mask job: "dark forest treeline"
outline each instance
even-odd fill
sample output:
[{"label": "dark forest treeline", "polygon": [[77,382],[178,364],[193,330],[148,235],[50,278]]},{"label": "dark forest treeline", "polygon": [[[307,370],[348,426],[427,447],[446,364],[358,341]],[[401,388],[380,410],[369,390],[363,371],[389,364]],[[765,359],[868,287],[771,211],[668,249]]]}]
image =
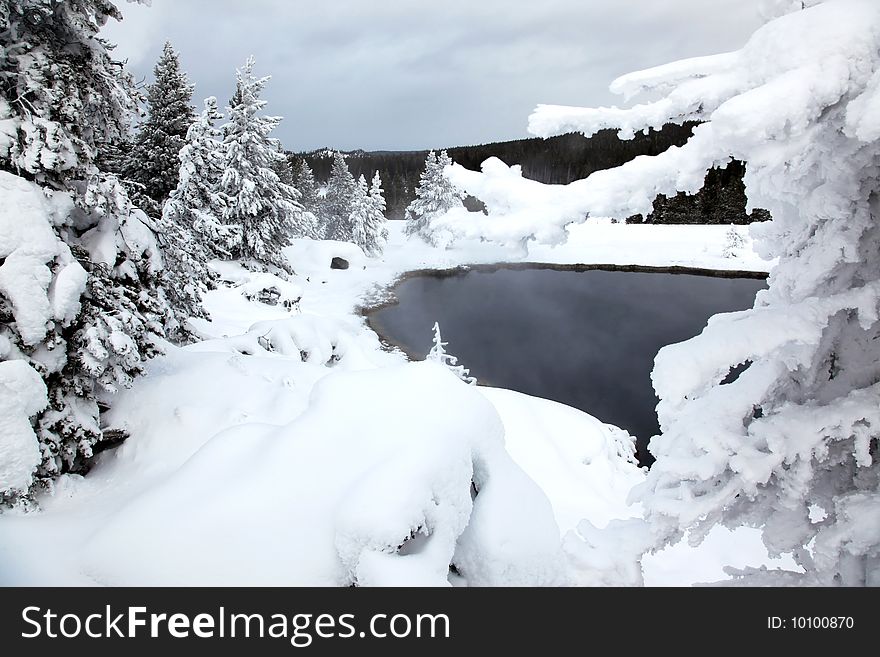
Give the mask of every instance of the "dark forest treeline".
[{"label": "dark forest treeline", "polygon": [[[478,170],[482,162],[491,157],[497,157],[509,165],[521,164],[524,177],[548,184],[566,184],[586,177],[596,171],[620,166],[640,155],[657,155],[670,147],[683,145],[691,135],[693,124],[669,125],[660,130],[638,135],[632,140],[620,140],[613,130],[604,130],[587,139],[577,133],[545,139],[533,138],[479,145],[448,148],[448,153],[456,163],[470,169]],[[768,218],[763,210],[747,215],[745,191],[742,181],[744,170],[742,163],[734,161],[726,169],[710,171],[704,189],[695,196],[679,195],[670,199],[661,196],[654,202],[654,211],[647,219],[653,223],[676,223],[741,224]],[[403,219],[405,210],[414,197],[428,151],[382,151],[366,152],[361,150],[345,153],[349,168],[356,178],[362,174],[369,180],[377,170],[383,181],[389,219]],[[319,182],[327,181],[332,163],[332,150],[323,149],[297,154],[308,162]]]}]

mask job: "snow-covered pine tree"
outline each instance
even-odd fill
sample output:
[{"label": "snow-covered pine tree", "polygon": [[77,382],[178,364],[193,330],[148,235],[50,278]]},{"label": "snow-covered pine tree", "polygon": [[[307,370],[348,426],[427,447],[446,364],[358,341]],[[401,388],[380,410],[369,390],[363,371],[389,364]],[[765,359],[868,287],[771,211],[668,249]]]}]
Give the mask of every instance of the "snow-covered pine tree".
[{"label": "snow-covered pine tree", "polygon": [[[293,165],[289,155],[283,152],[284,157],[275,161],[272,166],[272,167],[279,179],[282,183],[291,187],[295,187],[295,179]],[[301,205],[301,196],[299,199]]]},{"label": "snow-covered pine tree", "polygon": [[343,155],[337,151],[334,155],[331,171],[326,188],[326,193],[320,204],[321,211],[320,215],[326,228],[325,238],[342,241],[353,241],[353,227],[350,220],[352,209],[352,201],[356,192],[357,184],[350,171]]},{"label": "snow-covered pine tree", "polygon": [[294,185],[301,194],[300,202],[306,210],[317,215],[319,210],[318,186],[315,179],[313,171],[305,160],[299,160],[294,170]]},{"label": "snow-covered pine tree", "polygon": [[370,198],[368,186],[364,176],[360,175],[355,186],[353,195],[350,201],[350,211],[348,222],[351,228],[351,242],[361,247],[362,250],[369,255],[367,248],[367,243],[368,237],[367,233],[372,207],[372,202]]},{"label": "snow-covered pine tree", "polygon": [[405,233],[409,236],[416,235],[432,246],[448,246],[449,240],[446,231],[438,231],[432,224],[432,220],[454,208],[461,207],[464,196],[444,174],[445,168],[453,163],[445,150],[438,157],[433,150],[426,157],[425,169],[421,175],[419,185],[416,190],[416,197],[407,208],[405,213],[406,219]]},{"label": "snow-covered pine tree", "polygon": [[[642,505],[647,520],[613,524],[601,531],[584,523],[565,545],[589,582],[601,581],[607,574],[633,584],[641,580],[637,560],[642,553],[678,541],[686,531],[692,544],[701,541],[715,525],[758,527],[771,554],[790,553],[804,572],[752,571],[740,574],[746,582],[821,585],[880,585],[880,166],[880,5],[874,0],[766,0],[769,16],[780,16],[759,28],[739,51],[692,59],[627,75],[613,82],[612,89],[630,98],[641,93],[657,95],[628,109],[540,106],[530,119],[530,131],[541,138],[576,131],[587,135],[616,126],[625,137],[640,130],[690,120],[699,122],[687,144],[560,187],[541,186],[495,159],[484,162],[482,174],[455,168],[450,174],[464,188],[487,203],[490,215],[472,219],[470,229],[512,241],[532,236],[549,241],[565,239],[565,227],[587,215],[622,217],[649,212],[655,193],[697,192],[708,170],[732,157],[747,163],[745,182],[750,206],[770,209],[772,220],[750,228],[756,249],[766,258],[779,258],[753,310],[716,316],[698,337],[660,350],[653,370],[661,432],[648,446],[656,458],[645,483],[630,496]],[[740,364],[744,370],[731,382],[727,375]]]},{"label": "snow-covered pine tree", "polygon": [[432,329],[434,334],[433,341],[433,345],[427,356],[427,360],[432,361],[444,366],[454,373],[462,381],[470,385],[476,385],[477,379],[473,377],[469,376],[469,370],[462,365],[458,365],[458,358],[448,353],[444,350],[448,343],[442,341],[439,324],[436,321]]},{"label": "snow-covered pine tree", "polygon": [[326,228],[320,215],[321,211],[317,184],[312,170],[308,165],[306,161],[290,153],[287,157],[288,165],[292,174],[293,185],[300,194],[299,201],[305,212],[303,222],[302,236],[314,239],[324,239]]},{"label": "snow-covered pine tree", "polygon": [[241,241],[240,227],[222,223],[224,209],[223,200],[217,190],[222,170],[222,157],[220,135],[215,123],[223,117],[218,110],[216,98],[210,97],[204,101],[204,111],[188,130],[186,143],[179,153],[180,170],[178,184],[164,205],[158,238],[163,250],[165,266],[161,274],[162,286],[175,313],[165,331],[174,341],[186,341],[191,337],[185,321],[190,317],[207,317],[202,302],[203,294],[214,286],[214,278],[207,264],[213,257],[228,258]]},{"label": "snow-covered pine tree", "polygon": [[722,255],[726,258],[733,258],[738,256],[745,244],[745,240],[734,225],[731,225],[725,235],[725,240]]},{"label": "snow-covered pine tree", "polygon": [[291,272],[291,267],[281,251],[293,237],[308,236],[314,229],[304,223],[312,223],[298,201],[299,195],[296,189],[281,182],[273,167],[285,157],[277,140],[269,137],[282,119],[258,114],[267,103],[259,97],[270,77],[257,78],[253,72],[255,61],[251,56],[243,68],[237,71],[237,84],[235,93],[228,109],[229,122],[225,127],[223,171],[219,189],[225,204],[224,221],[228,224],[240,227],[242,239],[235,253],[243,258]]},{"label": "snow-covered pine tree", "polygon": [[378,171],[376,171],[372,180],[369,191],[370,205],[370,210],[366,227],[366,246],[365,251],[368,255],[377,256],[382,254],[387,243],[388,233],[387,220],[385,215],[386,203],[383,192],[381,179]]},{"label": "snow-covered pine tree", "polygon": [[218,109],[216,97],[205,98],[203,112],[187,133],[187,141],[179,155],[180,164],[179,183],[169,198],[164,213],[165,217],[191,229],[209,258],[231,258],[234,250],[241,242],[240,226],[224,224],[222,220],[225,210],[224,198],[218,189],[224,166],[222,131],[215,126],[222,116]]},{"label": "snow-covered pine tree", "polygon": [[187,131],[195,119],[192,97],[194,87],[189,83],[185,72],[181,70],[179,58],[170,43],[166,41],[161,55],[154,68],[154,82],[148,87],[147,116],[134,139],[127,165],[128,179],[143,186],[144,193],[158,205],[159,209],[177,184],[180,165],[178,155],[186,140]]},{"label": "snow-covered pine tree", "polygon": [[9,500],[28,494],[35,480],[47,480],[61,473],[82,470],[103,436],[99,408],[108,401],[107,395],[139,374],[144,360],[156,352],[154,337],[162,334],[162,322],[168,311],[155,282],[163,261],[145,215],[133,208],[120,182],[95,166],[100,144],[122,142],[135,107],[133,79],[110,59],[106,45],[96,34],[108,18],[122,18],[113,4],[105,0],[19,0],[0,4],[0,29],[4,46],[0,64],[0,183],[4,198],[0,208],[0,381],[3,385],[4,433],[0,458],[0,499]]}]

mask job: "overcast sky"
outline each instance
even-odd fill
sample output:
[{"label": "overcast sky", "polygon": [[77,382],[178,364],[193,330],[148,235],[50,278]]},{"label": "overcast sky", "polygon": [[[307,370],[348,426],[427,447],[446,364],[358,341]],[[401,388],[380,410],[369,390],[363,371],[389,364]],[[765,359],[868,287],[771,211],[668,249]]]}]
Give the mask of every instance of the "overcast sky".
[{"label": "overcast sky", "polygon": [[276,134],[290,150],[308,150],[324,146],[345,149],[388,150],[436,148],[526,137],[526,119],[537,103],[597,106],[623,102],[606,90],[612,79],[624,73],[682,58],[738,49],[759,24],[756,0],[453,0],[429,2],[414,0],[152,0],[151,8],[118,1],[127,19],[120,23],[111,22],[103,34],[118,45],[117,57],[128,58],[133,73],[149,82],[164,40],[171,40],[196,87],[196,103],[213,94],[225,105],[234,88],[234,72],[252,53],[257,58],[257,73],[273,75],[266,92],[267,113],[286,117]]}]

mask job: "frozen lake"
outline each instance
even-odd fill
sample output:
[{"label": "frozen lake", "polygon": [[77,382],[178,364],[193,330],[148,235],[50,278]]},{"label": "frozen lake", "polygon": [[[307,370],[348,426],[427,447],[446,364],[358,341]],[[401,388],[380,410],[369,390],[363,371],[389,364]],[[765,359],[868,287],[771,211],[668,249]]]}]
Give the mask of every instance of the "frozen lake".
[{"label": "frozen lake", "polygon": [[647,442],[659,429],[655,412],[656,400],[650,378],[654,358],[659,348],[697,335],[713,314],[750,308],[758,291],[766,286],[764,280],[752,278],[726,278],[691,274],[592,270],[578,271],[537,268],[421,274],[406,278],[394,290],[399,303],[371,312],[370,323],[385,339],[400,346],[413,357],[423,358],[431,346],[433,322],[438,321],[448,350],[483,384],[503,387],[565,403],[607,422],[625,428],[638,438],[639,459],[644,465],[652,461],[646,451]]}]

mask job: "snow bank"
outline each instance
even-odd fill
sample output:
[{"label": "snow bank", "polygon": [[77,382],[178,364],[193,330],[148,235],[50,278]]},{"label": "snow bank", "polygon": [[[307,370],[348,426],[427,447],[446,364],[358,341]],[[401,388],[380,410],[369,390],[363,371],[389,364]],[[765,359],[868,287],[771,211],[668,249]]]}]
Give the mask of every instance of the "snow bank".
[{"label": "snow bank", "polygon": [[295,283],[268,272],[256,272],[246,268],[237,262],[218,260],[212,260],[208,266],[219,276],[220,280],[239,290],[245,298],[252,297],[265,289],[273,287],[277,288],[281,294],[279,302],[287,301],[296,302],[302,295],[302,288]]},{"label": "snow bank", "polygon": [[189,347],[193,351],[224,351],[247,356],[277,354],[303,362],[332,366],[347,357],[357,358],[359,363],[363,361],[363,354],[352,348],[357,341],[357,336],[347,324],[331,318],[302,313],[283,320],[269,320],[256,323],[243,335],[204,341]]},{"label": "snow bank", "polygon": [[[562,581],[557,526],[546,498],[503,451],[503,425],[491,405],[476,391],[434,364],[420,363],[397,368],[332,375],[315,386],[307,411],[287,426],[243,425],[217,435],[179,469],[107,518],[81,551],[87,572],[98,581],[115,584],[204,584],[325,585],[406,583],[444,585],[453,560],[465,578],[479,584],[555,584]],[[471,501],[472,483],[479,492]]]},{"label": "snow bank", "polygon": [[603,423],[588,414],[559,403],[504,389],[480,387],[479,391],[494,405],[504,423],[506,447],[511,456],[547,496],[551,503],[558,524],[563,534],[575,528],[584,517],[601,528],[613,520],[641,515],[640,507],[627,505],[627,497],[631,488],[644,480],[644,473],[636,464],[634,456],[634,440],[626,431]]}]

